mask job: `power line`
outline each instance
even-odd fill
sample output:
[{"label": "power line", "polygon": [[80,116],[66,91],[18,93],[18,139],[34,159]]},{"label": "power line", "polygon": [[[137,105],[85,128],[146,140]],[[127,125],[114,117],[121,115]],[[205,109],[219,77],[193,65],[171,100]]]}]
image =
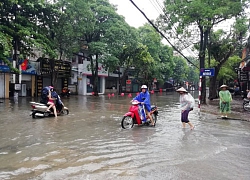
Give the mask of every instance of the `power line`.
[{"label": "power line", "polygon": [[[176,30],[177,32],[177,28],[173,23],[173,27],[171,30],[171,31],[182,44],[183,42],[183,45],[181,51],[183,50],[187,50],[189,53],[194,55],[194,58],[196,58],[196,56],[190,48],[190,46],[192,43],[191,44],[186,42],[187,41],[184,41],[178,37],[177,33],[175,32]],[[164,8],[160,3],[158,0],[156,0],[156,5],[157,3],[159,7],[165,16],[168,20],[169,21],[172,23],[171,19],[170,19],[166,13],[164,12]],[[172,29],[174,28],[175,30],[175,31]],[[189,52],[191,51],[192,53]],[[160,12],[159,14],[161,14]]]},{"label": "power line", "polygon": [[133,1],[134,0],[129,0],[134,6],[135,7],[139,10],[137,11],[141,11],[140,12],[147,20],[154,28],[163,38],[167,40],[167,41],[172,47],[175,51],[176,51],[191,64],[198,69],[200,68],[197,66],[192,62],[181,52],[170,42],[167,38],[152,22],[146,15]]}]

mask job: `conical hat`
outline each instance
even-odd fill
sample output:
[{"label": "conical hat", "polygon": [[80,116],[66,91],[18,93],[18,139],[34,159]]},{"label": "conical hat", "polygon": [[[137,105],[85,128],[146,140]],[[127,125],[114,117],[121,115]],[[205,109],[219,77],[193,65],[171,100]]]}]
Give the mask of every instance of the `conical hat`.
[{"label": "conical hat", "polygon": [[220,86],[220,88],[228,88],[228,86],[227,85],[224,85]]},{"label": "conical hat", "polygon": [[176,90],[178,92],[187,92],[187,90],[182,87]]}]

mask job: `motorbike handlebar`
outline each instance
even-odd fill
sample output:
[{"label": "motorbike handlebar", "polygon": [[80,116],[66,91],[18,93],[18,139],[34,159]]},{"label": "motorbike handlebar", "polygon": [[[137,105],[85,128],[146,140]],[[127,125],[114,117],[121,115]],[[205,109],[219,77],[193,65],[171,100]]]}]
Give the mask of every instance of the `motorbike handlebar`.
[{"label": "motorbike handlebar", "polygon": [[140,102],[136,100],[131,100],[130,102],[133,104],[142,104],[144,102]]}]

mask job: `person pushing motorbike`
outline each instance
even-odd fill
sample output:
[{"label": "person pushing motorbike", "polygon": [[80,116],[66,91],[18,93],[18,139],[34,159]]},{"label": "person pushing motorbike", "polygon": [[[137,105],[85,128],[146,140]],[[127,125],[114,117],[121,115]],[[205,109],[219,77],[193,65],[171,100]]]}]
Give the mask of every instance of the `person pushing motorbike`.
[{"label": "person pushing motorbike", "polygon": [[146,113],[148,116],[151,122],[151,125],[154,126],[155,126],[155,123],[150,113],[151,109],[150,99],[150,95],[149,93],[146,85],[142,85],[141,88],[141,93],[140,93],[134,98],[133,99],[133,100],[137,100],[137,101],[141,102],[142,105],[144,105]]}]

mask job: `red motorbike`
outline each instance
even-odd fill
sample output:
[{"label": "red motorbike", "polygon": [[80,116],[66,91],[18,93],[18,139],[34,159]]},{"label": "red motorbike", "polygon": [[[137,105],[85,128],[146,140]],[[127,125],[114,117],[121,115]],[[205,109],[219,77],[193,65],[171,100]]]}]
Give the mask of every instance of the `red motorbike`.
[{"label": "red motorbike", "polygon": [[[144,111],[144,107],[145,106],[141,105],[141,102],[134,100],[136,101],[132,101],[132,105],[129,109],[129,112],[126,113],[122,119],[121,124],[122,128],[126,129],[131,128],[133,128],[134,124],[142,125],[146,125],[149,126],[150,124],[150,120],[148,116],[146,116],[146,121],[142,120],[144,119],[142,115],[142,111]],[[152,104],[150,113],[155,123],[156,123],[158,114],[157,106],[153,105]]]}]

